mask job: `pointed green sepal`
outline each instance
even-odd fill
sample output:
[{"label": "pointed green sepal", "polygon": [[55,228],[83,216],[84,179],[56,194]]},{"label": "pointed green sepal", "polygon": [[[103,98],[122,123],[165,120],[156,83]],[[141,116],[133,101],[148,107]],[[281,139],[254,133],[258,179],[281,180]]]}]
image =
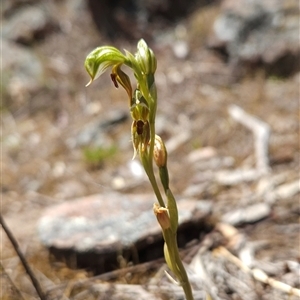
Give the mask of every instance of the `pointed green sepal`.
[{"label": "pointed green sepal", "polygon": [[156,71],[157,63],[155,56],[153,52],[148,46],[146,42],[142,39],[138,42],[137,47],[138,51],[135,55],[136,60],[138,63],[141,69],[145,75],[152,74]]}]

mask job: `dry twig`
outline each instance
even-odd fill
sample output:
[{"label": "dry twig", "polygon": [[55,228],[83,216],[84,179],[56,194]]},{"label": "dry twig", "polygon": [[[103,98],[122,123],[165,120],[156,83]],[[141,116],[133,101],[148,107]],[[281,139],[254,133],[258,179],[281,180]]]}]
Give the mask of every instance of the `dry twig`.
[{"label": "dry twig", "polygon": [[256,164],[256,169],[263,174],[268,173],[269,169],[268,146],[270,131],[269,125],[255,117],[247,113],[239,107],[235,105],[231,105],[228,110],[232,118],[243,125],[248,128],[253,132],[255,139]]},{"label": "dry twig", "polygon": [[12,233],[6,224],[1,214],[0,215],[0,225],[1,223],[3,229],[8,237],[21,262],[31,281],[35,289],[41,300],[46,300],[46,297],[41,287],[39,282],[36,277],[29,265],[19,246],[17,241]]}]

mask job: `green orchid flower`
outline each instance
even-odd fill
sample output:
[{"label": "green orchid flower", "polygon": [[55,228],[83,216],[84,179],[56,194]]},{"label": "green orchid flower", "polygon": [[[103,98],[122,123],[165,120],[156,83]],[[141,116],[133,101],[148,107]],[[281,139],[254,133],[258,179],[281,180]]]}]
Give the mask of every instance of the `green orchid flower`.
[{"label": "green orchid flower", "polygon": [[95,80],[105,72],[108,68],[125,63],[127,58],[116,48],[111,46],[103,46],[97,48],[90,53],[86,58],[85,63],[85,67],[87,71],[91,78],[89,82],[86,86],[88,86]]},{"label": "green orchid flower", "polygon": [[[153,52],[148,46],[144,40],[140,40],[137,45],[137,51],[134,55],[125,49],[124,54],[116,48],[111,46],[105,46],[97,48],[88,55],[85,62],[85,67],[91,79],[87,86],[104,73],[107,69],[111,68],[111,78],[116,88],[120,85],[126,90],[129,100],[129,107],[131,116],[133,121],[131,127],[131,135],[134,152],[134,157],[138,154],[154,191],[158,202],[154,204],[154,212],[161,227],[164,240],[165,240],[164,253],[167,264],[176,277],[178,284],[182,286],[187,300],[193,300],[192,290],[184,267],[180,258],[177,242],[178,214],[176,201],[169,186],[169,177],[167,165],[167,151],[165,145],[160,137],[155,134],[155,120],[157,104],[157,94],[154,75],[157,67],[157,61]],[[123,64],[127,66],[133,71],[136,81],[136,88],[133,89],[129,76],[121,70]],[[158,166],[160,182],[164,191],[165,202],[159,187],[153,167],[153,162]]]}]

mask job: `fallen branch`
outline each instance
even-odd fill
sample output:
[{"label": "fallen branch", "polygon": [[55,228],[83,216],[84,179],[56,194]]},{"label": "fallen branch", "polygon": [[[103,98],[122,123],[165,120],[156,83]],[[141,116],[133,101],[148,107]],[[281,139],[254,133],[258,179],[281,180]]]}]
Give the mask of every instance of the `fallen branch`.
[{"label": "fallen branch", "polygon": [[17,241],[8,227],[5,222],[1,214],[0,215],[0,225],[1,223],[3,229],[8,237],[22,264],[30,279],[35,289],[41,300],[46,300],[46,297],[37,279],[26,260],[19,246]]},{"label": "fallen branch", "polygon": [[264,174],[268,173],[270,168],[269,166],[268,149],[268,145],[270,132],[270,128],[268,124],[249,114],[239,107],[235,105],[231,105],[228,109],[229,113],[233,119],[240,123],[252,131],[254,135],[255,141],[256,165],[257,170]]},{"label": "fallen branch", "polygon": [[295,288],[289,285],[274,279],[270,277],[264,272],[261,270],[257,268],[251,269],[238,258],[229,252],[225,247],[221,246],[214,251],[215,254],[224,256],[225,257],[237,266],[242,270],[247,273],[250,273],[253,277],[254,278],[259,281],[269,285],[274,288],[278,290],[280,290],[290,295],[294,295],[300,297],[300,289]]}]

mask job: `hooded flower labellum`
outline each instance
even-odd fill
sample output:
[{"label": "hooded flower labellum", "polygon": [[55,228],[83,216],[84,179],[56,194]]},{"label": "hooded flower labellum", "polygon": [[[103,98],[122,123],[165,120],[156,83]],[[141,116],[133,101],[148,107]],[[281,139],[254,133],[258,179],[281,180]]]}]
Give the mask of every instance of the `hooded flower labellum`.
[{"label": "hooded flower labellum", "polygon": [[87,71],[91,78],[90,82],[86,85],[88,86],[89,85],[96,79],[106,71],[109,67],[113,67],[113,66],[122,64],[126,62],[126,56],[122,54],[119,50],[114,47],[108,46],[102,46],[104,47],[99,47],[92,51],[87,57],[85,61],[85,67]]},{"label": "hooded flower labellum", "polygon": [[131,130],[131,134],[134,151],[133,159],[134,159],[137,153],[141,153],[145,152],[149,144],[150,138],[150,129],[148,121],[138,120],[134,120],[132,124]]}]

